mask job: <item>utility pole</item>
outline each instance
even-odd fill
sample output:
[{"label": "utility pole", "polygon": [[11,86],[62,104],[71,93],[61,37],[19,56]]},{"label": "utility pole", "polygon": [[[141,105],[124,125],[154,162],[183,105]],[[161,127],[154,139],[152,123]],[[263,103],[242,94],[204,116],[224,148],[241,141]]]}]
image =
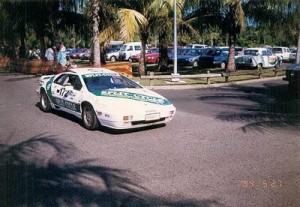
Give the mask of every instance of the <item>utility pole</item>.
[{"label": "utility pole", "polygon": [[180,75],[177,72],[177,2],[178,1],[174,0],[174,64],[173,62],[174,70],[173,72],[174,78],[172,78],[172,82],[178,82],[179,80],[178,76],[177,78],[176,76]]}]

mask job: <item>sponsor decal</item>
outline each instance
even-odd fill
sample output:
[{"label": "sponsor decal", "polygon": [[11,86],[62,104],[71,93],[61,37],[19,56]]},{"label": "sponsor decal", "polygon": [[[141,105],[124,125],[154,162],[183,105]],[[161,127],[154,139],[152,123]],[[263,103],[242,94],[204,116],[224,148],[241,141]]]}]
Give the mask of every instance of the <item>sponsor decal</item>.
[{"label": "sponsor decal", "polygon": [[87,74],[82,76],[85,78],[97,77],[108,76],[121,76],[119,74],[115,73],[95,73],[93,74]]},{"label": "sponsor decal", "polygon": [[277,57],[274,56],[270,56],[269,59],[269,64],[274,65],[277,63]]},{"label": "sponsor decal", "polygon": [[73,111],[80,112],[80,106],[81,105],[77,104],[67,101],[57,98],[56,97],[55,101],[58,106],[66,108]]},{"label": "sponsor decal", "polygon": [[55,100],[53,96],[52,97],[51,88],[52,84],[55,76],[53,76],[53,78],[52,76],[46,84],[46,92],[51,101],[51,102],[55,103]]},{"label": "sponsor decal", "polygon": [[65,98],[70,97],[68,98],[74,99],[72,98],[76,96],[75,95],[73,91],[71,90],[66,90],[65,88],[61,88],[58,92],[59,95]]},{"label": "sponsor decal", "polygon": [[155,104],[164,105],[169,105],[172,103],[166,99],[150,96],[134,93],[127,92],[121,91],[108,90],[104,90],[102,91],[94,92],[95,95],[100,96],[110,97],[119,98],[131,99],[133,100],[147,102]]}]

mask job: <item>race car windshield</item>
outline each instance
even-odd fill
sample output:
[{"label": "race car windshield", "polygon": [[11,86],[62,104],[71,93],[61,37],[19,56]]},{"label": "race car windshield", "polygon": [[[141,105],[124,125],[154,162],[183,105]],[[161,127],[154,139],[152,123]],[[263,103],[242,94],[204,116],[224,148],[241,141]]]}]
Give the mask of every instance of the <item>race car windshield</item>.
[{"label": "race car windshield", "polygon": [[95,92],[95,91],[111,89],[128,88],[141,88],[141,86],[136,83],[128,78],[118,75],[108,75],[106,74],[98,75],[92,74],[94,75],[89,75],[83,76],[83,79],[87,87],[90,92]]}]

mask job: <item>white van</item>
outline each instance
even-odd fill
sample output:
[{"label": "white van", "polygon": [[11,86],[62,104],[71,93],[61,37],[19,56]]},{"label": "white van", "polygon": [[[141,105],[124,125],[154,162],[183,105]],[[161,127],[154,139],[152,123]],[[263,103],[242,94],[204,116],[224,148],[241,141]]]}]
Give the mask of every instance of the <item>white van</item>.
[{"label": "white van", "polygon": [[130,60],[131,56],[133,55],[140,54],[141,52],[141,42],[131,42],[124,44],[121,48],[119,52],[119,59],[122,60]]}]

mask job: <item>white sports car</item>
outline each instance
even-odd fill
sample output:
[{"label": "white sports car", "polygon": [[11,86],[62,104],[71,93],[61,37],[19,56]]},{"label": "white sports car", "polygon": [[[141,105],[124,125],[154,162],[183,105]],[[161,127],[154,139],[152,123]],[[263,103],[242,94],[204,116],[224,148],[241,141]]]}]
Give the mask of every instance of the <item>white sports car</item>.
[{"label": "white sports car", "polygon": [[152,125],[163,124],[169,122],[175,114],[176,109],[171,102],[157,93],[143,87],[128,78],[123,76],[116,72],[102,68],[98,69],[94,68],[77,68],[55,75],[45,75],[40,77],[37,92],[40,98],[40,107],[44,112],[48,112],[52,109],[61,110],[74,115],[82,120],[85,128],[91,130],[97,129],[100,125],[115,129],[125,129],[142,127]]}]

